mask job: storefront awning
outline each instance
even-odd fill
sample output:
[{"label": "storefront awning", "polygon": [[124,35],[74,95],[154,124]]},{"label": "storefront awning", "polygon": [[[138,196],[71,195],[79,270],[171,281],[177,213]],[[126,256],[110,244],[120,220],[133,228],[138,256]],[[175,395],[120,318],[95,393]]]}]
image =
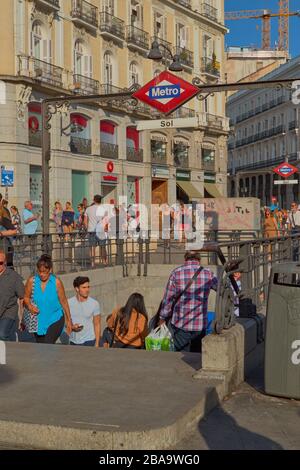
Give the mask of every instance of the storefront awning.
[{"label": "storefront awning", "polygon": [[194,199],[196,199],[203,198],[203,194],[201,194],[197,188],[196,188],[192,182],[188,181],[177,181],[176,183],[188,196],[191,200]]},{"label": "storefront awning", "polygon": [[223,197],[221,193],[219,191],[215,183],[204,183],[204,188],[207,193],[208,193],[208,197],[218,198],[219,197]]}]

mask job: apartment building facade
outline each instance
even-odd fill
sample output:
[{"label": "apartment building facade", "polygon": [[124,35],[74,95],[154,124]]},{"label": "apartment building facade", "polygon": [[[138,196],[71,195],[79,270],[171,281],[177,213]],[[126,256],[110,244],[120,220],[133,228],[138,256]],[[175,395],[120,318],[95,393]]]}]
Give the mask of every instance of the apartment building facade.
[{"label": "apartment building facade", "polygon": [[292,96],[293,90],[285,88],[268,89],[263,86],[263,80],[296,78],[300,77],[300,60],[298,56],[265,76],[262,81],[262,89],[240,92],[230,97],[227,104],[227,114],[230,118],[231,131],[228,142],[228,166],[230,175],[228,187],[228,196],[234,196],[247,197],[251,196],[260,198],[263,205],[270,205],[273,197],[277,199],[281,207],[289,207],[292,200],[300,201],[300,185],[298,173],[291,179],[298,179],[298,184],[277,184],[273,182],[281,178],[273,170],[277,166],[286,161],[299,168],[300,160],[299,123],[299,106],[293,103]]},{"label": "apartment building facade", "polygon": [[[220,0],[75,0],[1,0],[0,39],[2,54],[0,66],[1,101],[0,128],[0,163],[3,168],[13,168],[15,175],[14,186],[7,189],[10,202],[22,208],[25,199],[33,200],[37,210],[41,211],[42,191],[41,150],[41,101],[48,97],[117,93],[136,84],[143,85],[166,68],[170,61],[168,53],[160,63],[147,58],[153,39],[179,55],[184,70],[179,75],[189,82],[198,75],[204,82],[215,82],[224,78],[224,2]],[[93,194],[101,193],[107,203],[117,203],[119,196],[126,196],[129,203],[175,203],[177,199],[196,200],[205,195],[226,195],[228,121],[225,117],[225,96],[217,94],[204,101],[194,100],[176,112],[173,117],[187,117],[198,116],[199,125],[193,128],[137,131],[137,122],[159,116],[142,104],[132,111],[118,104],[106,106],[95,103],[71,105],[68,109],[64,107],[51,118],[50,206],[57,200],[63,202],[72,201],[74,206],[86,196],[90,201]]]}]

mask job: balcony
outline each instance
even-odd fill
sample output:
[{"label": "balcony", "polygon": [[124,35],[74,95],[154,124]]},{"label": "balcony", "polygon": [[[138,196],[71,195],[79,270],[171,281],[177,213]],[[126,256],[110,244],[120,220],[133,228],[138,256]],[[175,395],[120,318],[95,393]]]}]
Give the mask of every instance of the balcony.
[{"label": "balcony", "polygon": [[209,19],[213,21],[217,21],[218,19],[218,10],[210,5],[206,3],[203,3],[201,7],[201,14]]},{"label": "balcony", "polygon": [[194,64],[194,56],[193,52],[185,48],[180,47],[176,47],[176,54],[179,55],[181,65],[184,67],[193,68]]},{"label": "balcony", "polygon": [[100,94],[114,94],[119,93],[125,90],[122,89],[122,88],[115,86],[109,83],[105,83],[100,85]]},{"label": "balcony", "polygon": [[58,87],[62,87],[63,83],[62,79],[62,75],[63,69],[60,67],[55,66],[51,64],[35,58],[33,58],[34,65],[33,66],[35,74],[35,79],[48,84]]},{"label": "balcony", "polygon": [[122,42],[125,38],[125,22],[120,19],[106,12],[100,12],[100,29],[101,35],[109,40],[116,40]]},{"label": "balcony", "polygon": [[81,154],[90,155],[91,153],[91,139],[85,139],[77,137],[71,136],[70,145],[71,152],[75,154]]},{"label": "balcony", "polygon": [[299,128],[299,124],[297,120],[292,120],[294,121],[289,122],[289,130],[294,130]]},{"label": "balcony", "polygon": [[207,114],[207,123],[208,127],[216,127],[222,129],[223,127],[223,121],[222,117],[220,117],[216,115],[211,114]]},{"label": "balcony", "polygon": [[60,5],[59,0],[36,0],[36,5],[40,7],[46,11],[51,12],[51,11],[56,12],[60,10]]},{"label": "balcony", "polygon": [[191,9],[191,0],[175,0],[176,3],[187,8]]},{"label": "balcony", "polygon": [[77,74],[73,74],[73,82],[75,91],[79,94],[88,95],[92,95],[99,94],[99,82],[96,80],[92,79],[88,77]]},{"label": "balcony", "polygon": [[119,148],[118,145],[104,142],[100,142],[100,156],[105,158],[114,159],[118,159]]},{"label": "balcony", "polygon": [[137,162],[143,162],[143,150],[141,149],[137,149],[129,147],[127,147],[127,159],[128,161]]},{"label": "balcony", "polygon": [[74,23],[80,27],[96,30],[98,27],[98,8],[84,0],[72,0],[72,6],[71,17]]},{"label": "balcony", "polygon": [[182,107],[180,108],[179,108],[173,113],[168,117],[170,118],[188,118],[195,117],[195,111],[186,107]]},{"label": "balcony", "polygon": [[149,34],[145,31],[134,26],[127,26],[126,31],[126,36],[127,42],[129,47],[143,53],[149,50]]},{"label": "balcony", "polygon": [[220,62],[213,58],[204,57],[203,59],[202,57],[202,73],[204,73],[210,75],[214,77],[220,77]]},{"label": "balcony", "polygon": [[30,129],[29,132],[29,136],[28,134],[29,140],[29,145],[35,147],[41,147],[42,143],[42,132],[38,130],[39,131],[32,132]]}]

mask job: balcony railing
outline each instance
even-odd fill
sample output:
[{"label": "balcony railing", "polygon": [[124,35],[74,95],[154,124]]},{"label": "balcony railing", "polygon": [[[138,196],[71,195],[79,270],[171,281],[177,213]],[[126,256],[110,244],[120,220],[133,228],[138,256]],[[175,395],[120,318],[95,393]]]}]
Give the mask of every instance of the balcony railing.
[{"label": "balcony railing", "polygon": [[210,5],[206,3],[203,3],[201,7],[201,11],[202,15],[208,18],[213,21],[216,21],[218,18],[218,10]]},{"label": "balcony railing", "polygon": [[294,120],[290,122],[289,125],[289,130],[293,130],[298,128],[299,126],[299,124],[297,120]]},{"label": "balcony railing", "polygon": [[104,142],[100,142],[100,156],[106,158],[114,159],[118,159],[119,148],[118,145]]},{"label": "balcony railing", "polygon": [[91,140],[78,137],[71,136],[70,145],[71,152],[77,154],[83,154],[90,155],[91,153]]},{"label": "balcony railing", "polygon": [[30,129],[29,131],[29,145],[35,147],[41,147],[42,141],[42,132],[38,130],[39,131],[32,132]]},{"label": "balcony railing", "polygon": [[[235,168],[235,172],[245,170],[253,170],[262,168],[266,168],[273,167],[285,161],[285,155],[280,155],[282,156],[272,157],[266,160],[260,160],[259,162],[255,162],[250,164],[241,165]],[[288,155],[288,162],[295,161],[299,158],[297,153],[293,153]]]},{"label": "balcony railing", "polygon": [[127,147],[127,159],[128,161],[137,162],[143,162],[143,150],[141,149],[137,149],[129,147]]},{"label": "balcony railing", "polygon": [[124,90],[123,89],[119,87],[113,85],[109,83],[105,83],[107,84],[101,84],[100,87],[100,94],[110,94],[119,93]]},{"label": "balcony railing", "polygon": [[207,120],[208,126],[211,126],[221,128],[223,127],[223,121],[222,117],[220,117],[216,115],[211,114],[207,114]]},{"label": "balcony railing", "polygon": [[145,31],[134,26],[127,26],[126,31],[126,36],[128,45],[139,49],[149,50],[149,34]]},{"label": "balcony railing", "polygon": [[175,2],[182,6],[183,6],[190,9],[191,7],[191,0],[175,0]]},{"label": "balcony railing", "polygon": [[59,0],[36,0],[36,3],[40,5],[46,9],[48,10],[59,11],[60,7],[60,5]]},{"label": "balcony railing", "polygon": [[98,8],[84,0],[72,0],[72,9],[71,14],[72,20],[82,26],[86,26],[96,28],[98,27]]},{"label": "balcony railing", "polygon": [[118,38],[122,40],[125,38],[125,22],[120,19],[112,15],[107,12],[101,12],[100,15],[100,30],[103,36],[105,35],[109,37],[116,38]]},{"label": "balcony railing", "polygon": [[181,65],[191,68],[193,68],[194,62],[194,56],[193,52],[185,48],[180,47],[176,47],[176,54],[180,55],[179,56]]},{"label": "balcony railing", "polygon": [[202,58],[202,72],[205,73],[218,77],[220,76],[220,62],[212,58],[211,58],[206,57]]},{"label": "balcony railing", "polygon": [[170,117],[175,118],[184,118],[195,117],[195,111],[186,107],[180,107],[182,108],[178,108],[175,112],[170,115]]},{"label": "balcony railing", "polygon": [[51,64],[38,59],[34,58],[34,64],[35,78],[40,81],[50,84],[57,87],[62,87],[63,82],[62,81],[62,75],[63,69]]},{"label": "balcony railing", "polygon": [[76,74],[74,75],[73,76],[73,82],[75,90],[76,91],[81,94],[87,95],[92,94],[98,94],[99,92],[99,82],[96,80],[92,79],[88,77],[77,74]]}]

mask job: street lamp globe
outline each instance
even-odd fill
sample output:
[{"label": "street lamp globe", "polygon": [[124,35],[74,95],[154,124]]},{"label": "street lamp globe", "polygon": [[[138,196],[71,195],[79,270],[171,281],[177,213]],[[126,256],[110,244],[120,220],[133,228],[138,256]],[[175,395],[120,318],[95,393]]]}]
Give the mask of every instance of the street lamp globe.
[{"label": "street lamp globe", "polygon": [[153,41],[152,46],[151,44],[151,49],[147,57],[152,60],[154,60],[158,61],[162,60],[162,54],[159,48],[159,44],[157,41]]},{"label": "street lamp globe", "polygon": [[175,72],[181,72],[183,70],[182,66],[180,62],[180,56],[177,54],[176,53],[173,57],[173,61],[171,65],[169,66],[169,70]]}]

